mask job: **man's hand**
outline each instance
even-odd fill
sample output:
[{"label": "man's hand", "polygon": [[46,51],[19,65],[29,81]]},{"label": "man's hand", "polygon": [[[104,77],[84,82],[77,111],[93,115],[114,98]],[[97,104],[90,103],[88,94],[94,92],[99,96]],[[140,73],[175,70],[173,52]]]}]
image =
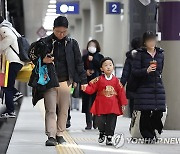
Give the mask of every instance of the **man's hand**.
[{"label": "man's hand", "polygon": [[75,88],[77,87],[77,83],[75,81],[73,84],[74,89]]},{"label": "man's hand", "polygon": [[50,57],[52,58],[46,56],[43,60],[43,63],[50,64],[48,63],[53,63],[54,57]]},{"label": "man's hand", "polygon": [[81,85],[81,90],[84,91],[85,91],[87,86],[89,85],[87,84],[83,84],[85,85]]},{"label": "man's hand", "polygon": [[91,61],[93,60],[93,56],[89,56],[88,58],[90,62]]}]

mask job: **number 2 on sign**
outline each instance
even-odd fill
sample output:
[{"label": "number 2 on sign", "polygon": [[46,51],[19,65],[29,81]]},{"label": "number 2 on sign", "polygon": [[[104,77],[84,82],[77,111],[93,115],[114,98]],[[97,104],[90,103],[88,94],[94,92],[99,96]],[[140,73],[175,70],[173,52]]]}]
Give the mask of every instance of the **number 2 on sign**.
[{"label": "number 2 on sign", "polygon": [[112,6],[112,12],[115,13],[117,12],[117,6],[118,5],[114,4]]}]

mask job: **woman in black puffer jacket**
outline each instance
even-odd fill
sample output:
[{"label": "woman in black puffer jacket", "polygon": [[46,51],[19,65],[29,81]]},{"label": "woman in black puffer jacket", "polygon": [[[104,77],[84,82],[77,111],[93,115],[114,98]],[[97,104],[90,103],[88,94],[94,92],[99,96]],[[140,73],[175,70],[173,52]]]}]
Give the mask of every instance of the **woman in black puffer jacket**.
[{"label": "woman in black puffer jacket", "polygon": [[133,80],[132,75],[132,69],[133,59],[137,52],[137,48],[138,49],[141,47],[142,43],[142,41],[140,37],[135,37],[131,42],[131,47],[132,49],[126,53],[126,58],[124,66],[122,76],[120,81],[124,87],[127,83],[126,90],[126,95],[129,101],[129,107],[130,117],[132,116],[134,101],[134,93],[131,89],[130,87],[131,81],[129,80]]},{"label": "woman in black puffer jacket", "polygon": [[156,35],[152,32],[147,32],[143,35],[143,39],[144,47],[139,50],[138,51],[134,59],[132,72],[134,76],[138,79],[138,86],[136,92],[134,106],[134,110],[138,110],[141,111],[140,126],[140,131],[143,137],[147,139],[152,139],[156,138],[157,134],[157,133],[161,134],[163,126],[161,119],[166,109],[165,100],[165,92],[164,87],[162,81],[162,73],[164,62],[164,58],[163,49],[155,47],[156,45]]}]

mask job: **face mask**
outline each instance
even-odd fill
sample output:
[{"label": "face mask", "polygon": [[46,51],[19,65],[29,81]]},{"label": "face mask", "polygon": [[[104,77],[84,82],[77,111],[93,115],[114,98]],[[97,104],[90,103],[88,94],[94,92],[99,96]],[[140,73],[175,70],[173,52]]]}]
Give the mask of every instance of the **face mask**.
[{"label": "face mask", "polygon": [[88,49],[89,52],[93,54],[96,53],[96,49],[97,51],[96,47],[90,46]]}]

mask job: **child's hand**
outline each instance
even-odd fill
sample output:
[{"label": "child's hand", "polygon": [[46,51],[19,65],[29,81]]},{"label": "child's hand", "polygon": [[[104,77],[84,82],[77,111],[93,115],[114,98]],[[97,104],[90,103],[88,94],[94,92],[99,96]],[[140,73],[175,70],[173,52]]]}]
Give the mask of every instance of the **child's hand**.
[{"label": "child's hand", "polygon": [[89,85],[87,84],[83,84],[85,85],[81,85],[81,90],[84,91],[85,91],[87,86]]},{"label": "child's hand", "polygon": [[125,110],[125,105],[122,105],[121,107],[122,109],[123,114]]}]

